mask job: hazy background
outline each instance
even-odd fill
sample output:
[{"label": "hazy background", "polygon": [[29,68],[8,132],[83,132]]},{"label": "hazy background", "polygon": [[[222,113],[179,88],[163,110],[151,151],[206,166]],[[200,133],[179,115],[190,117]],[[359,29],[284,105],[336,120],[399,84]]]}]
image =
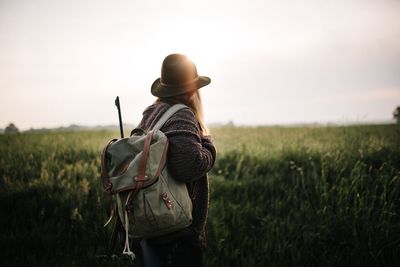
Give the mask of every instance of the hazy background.
[{"label": "hazy background", "polygon": [[140,120],[142,110],[155,99],[150,93],[150,86],[159,75],[162,61],[166,55],[175,52],[187,54],[197,65],[199,74],[210,76],[213,82],[202,90],[207,122],[244,124],[248,125],[267,124],[312,123],[389,120],[395,107],[400,104],[400,1],[378,0],[292,1],[288,0],[272,1],[263,0],[191,1],[186,0],[130,1],[71,0],[65,1],[37,0],[0,0],[0,128],[4,128],[11,121],[21,129],[66,126],[72,123],[86,125],[117,124],[117,115],[114,103],[115,95],[120,95],[124,122],[136,123]]}]

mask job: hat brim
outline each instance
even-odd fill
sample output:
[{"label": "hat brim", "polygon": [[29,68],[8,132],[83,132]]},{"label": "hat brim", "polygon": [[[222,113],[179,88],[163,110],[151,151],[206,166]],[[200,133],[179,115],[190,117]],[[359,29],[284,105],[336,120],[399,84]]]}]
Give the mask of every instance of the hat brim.
[{"label": "hat brim", "polygon": [[161,83],[160,78],[159,78],[154,81],[151,87],[151,94],[157,97],[170,97],[179,95],[187,93],[193,91],[197,90],[207,85],[211,82],[210,78],[206,76],[199,76],[189,82],[183,85],[177,86],[173,86]]}]

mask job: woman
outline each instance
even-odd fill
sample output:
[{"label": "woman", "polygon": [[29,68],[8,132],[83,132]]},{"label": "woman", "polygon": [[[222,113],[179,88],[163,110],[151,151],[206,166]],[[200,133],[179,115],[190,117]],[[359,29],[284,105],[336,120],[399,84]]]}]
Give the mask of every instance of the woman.
[{"label": "woman", "polygon": [[196,67],[186,56],[178,54],[171,54],[164,59],[161,70],[161,77],[154,82],[151,88],[151,93],[158,98],[155,102],[144,111],[142,119],[138,127],[149,131],[172,104],[181,103],[188,107],[176,112],[160,129],[167,135],[169,142],[167,167],[174,179],[186,183],[193,205],[193,221],[190,227],[181,231],[164,236],[140,241],[143,266],[203,266],[202,250],[206,245],[206,231],[205,227],[207,219],[209,196],[207,172],[212,168],[216,157],[216,151],[204,121],[201,99],[198,89],[210,83],[210,78],[198,75]]}]

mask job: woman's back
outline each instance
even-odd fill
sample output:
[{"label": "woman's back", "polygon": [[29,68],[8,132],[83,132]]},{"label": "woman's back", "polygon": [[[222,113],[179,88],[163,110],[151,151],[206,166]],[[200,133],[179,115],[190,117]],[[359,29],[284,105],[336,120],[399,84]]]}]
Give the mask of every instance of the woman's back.
[{"label": "woman's back", "polygon": [[179,110],[166,121],[160,130],[167,136],[169,143],[167,157],[168,169],[173,179],[185,183],[192,201],[193,208],[192,213],[193,220],[191,225],[187,228],[171,234],[141,241],[141,247],[144,266],[203,266],[202,248],[206,247],[206,225],[209,201],[209,188],[207,172],[212,169],[216,156],[216,151],[204,121],[201,99],[198,89],[209,84],[211,80],[205,76],[199,76],[195,65],[187,57],[177,54],[171,54],[164,59],[161,71],[161,77],[155,80],[151,88],[151,93],[159,98],[143,112],[143,117],[138,127],[148,131],[152,128],[171,105],[178,103],[188,106]]}]

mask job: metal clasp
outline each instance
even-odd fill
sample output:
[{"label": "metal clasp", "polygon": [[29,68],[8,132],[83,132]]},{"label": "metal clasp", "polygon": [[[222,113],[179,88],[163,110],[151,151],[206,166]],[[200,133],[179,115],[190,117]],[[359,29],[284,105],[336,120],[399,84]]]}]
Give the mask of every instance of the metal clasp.
[{"label": "metal clasp", "polygon": [[173,206],[172,202],[168,196],[167,192],[163,192],[161,195],[162,199],[163,199],[165,204],[168,209],[172,209],[173,207]]}]

